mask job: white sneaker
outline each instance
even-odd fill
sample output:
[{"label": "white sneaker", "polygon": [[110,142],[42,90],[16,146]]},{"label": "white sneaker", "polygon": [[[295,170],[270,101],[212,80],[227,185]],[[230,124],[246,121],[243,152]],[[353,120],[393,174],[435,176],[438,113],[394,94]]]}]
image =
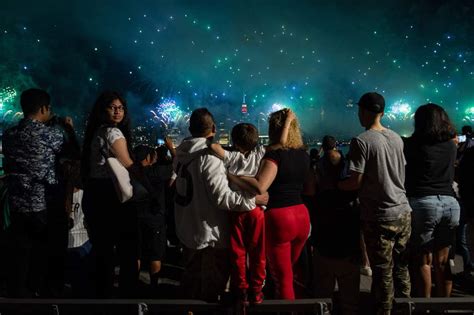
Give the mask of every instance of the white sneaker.
[{"label": "white sneaker", "polygon": [[370,266],[361,266],[360,269],[360,274],[363,275],[370,277],[372,276],[372,270]]}]

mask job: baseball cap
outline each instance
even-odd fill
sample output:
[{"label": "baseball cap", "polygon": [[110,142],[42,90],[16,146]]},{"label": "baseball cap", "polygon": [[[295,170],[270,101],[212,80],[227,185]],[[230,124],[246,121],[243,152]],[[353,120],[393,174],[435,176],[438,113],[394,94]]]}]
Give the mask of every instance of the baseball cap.
[{"label": "baseball cap", "polygon": [[385,101],[383,97],[383,96],[378,93],[374,92],[368,92],[363,95],[360,99],[357,104],[361,107],[362,107],[374,113],[383,113],[384,111],[385,105]]}]

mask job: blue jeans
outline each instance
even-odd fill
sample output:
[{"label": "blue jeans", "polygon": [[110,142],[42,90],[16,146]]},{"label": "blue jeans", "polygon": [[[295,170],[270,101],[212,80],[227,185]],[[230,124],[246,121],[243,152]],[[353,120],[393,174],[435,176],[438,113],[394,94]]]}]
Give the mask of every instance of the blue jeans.
[{"label": "blue jeans", "polygon": [[412,225],[411,244],[414,249],[422,249],[431,252],[435,249],[440,249],[453,245],[455,229],[458,226],[460,217],[460,206],[457,200],[453,196],[434,195],[429,196],[417,197],[410,197],[409,202],[412,209]]}]

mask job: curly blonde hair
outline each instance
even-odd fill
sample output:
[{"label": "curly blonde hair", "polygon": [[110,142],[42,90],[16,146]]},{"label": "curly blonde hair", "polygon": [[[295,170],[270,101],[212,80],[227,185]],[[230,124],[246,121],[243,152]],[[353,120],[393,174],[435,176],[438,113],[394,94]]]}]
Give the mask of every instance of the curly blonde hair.
[{"label": "curly blonde hair", "polygon": [[[269,119],[269,135],[270,145],[279,144],[282,131],[284,127],[288,109],[284,109],[271,113]],[[299,149],[304,148],[304,144],[302,138],[299,124],[296,118],[291,122],[290,126],[287,140],[283,148]]]}]

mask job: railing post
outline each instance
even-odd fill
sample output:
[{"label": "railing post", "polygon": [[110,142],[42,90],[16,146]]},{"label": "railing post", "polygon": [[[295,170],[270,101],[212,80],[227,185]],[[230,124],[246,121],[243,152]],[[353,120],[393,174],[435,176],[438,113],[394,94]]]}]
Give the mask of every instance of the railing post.
[{"label": "railing post", "polygon": [[393,305],[395,306],[393,314],[406,315],[412,315],[412,314],[415,309],[415,302],[408,300],[404,301],[399,301]]},{"label": "railing post", "polygon": [[148,307],[146,303],[139,303],[138,306],[138,315],[144,315],[148,314],[148,311],[149,313]]},{"label": "railing post", "polygon": [[56,304],[52,304],[52,314],[55,315],[59,315],[59,306]]},{"label": "railing post", "polygon": [[411,301],[410,301],[406,304],[408,304],[408,315],[412,315],[412,313],[415,309],[415,303]]},{"label": "railing post", "polygon": [[315,305],[315,314],[322,315],[324,315],[329,314],[329,310],[327,304],[328,303],[322,302],[317,302]]}]

